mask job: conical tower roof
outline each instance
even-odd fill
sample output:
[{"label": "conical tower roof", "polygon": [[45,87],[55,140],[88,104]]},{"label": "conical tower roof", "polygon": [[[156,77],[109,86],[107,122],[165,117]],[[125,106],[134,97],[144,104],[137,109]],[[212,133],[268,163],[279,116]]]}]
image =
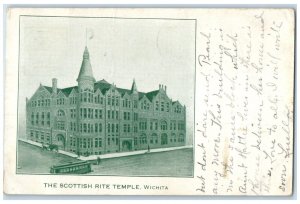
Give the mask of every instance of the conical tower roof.
[{"label": "conical tower roof", "polygon": [[77,80],[78,81],[82,80],[83,79],[89,79],[95,81],[94,76],[93,78],[93,73],[92,68],[89,57],[89,52],[87,46],[86,46],[84,51],[82,63],[79,74]]}]

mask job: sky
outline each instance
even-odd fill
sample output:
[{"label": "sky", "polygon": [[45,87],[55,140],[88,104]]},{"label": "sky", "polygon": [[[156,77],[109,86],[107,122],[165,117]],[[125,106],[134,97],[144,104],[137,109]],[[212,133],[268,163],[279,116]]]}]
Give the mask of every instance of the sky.
[{"label": "sky", "polygon": [[41,84],[50,87],[52,78],[58,78],[58,89],[77,85],[76,81],[81,65],[83,52],[86,44],[89,50],[93,73],[96,80],[104,79],[110,83],[115,83],[117,87],[130,89],[134,78],[139,91],[146,92],[159,89],[159,84],[167,85],[167,95],[174,100],[178,100],[187,107],[187,140],[191,144],[193,136],[194,112],[195,44],[195,21],[189,20],[145,19],[90,18],[46,17],[35,17],[23,16],[20,20],[20,45],[19,68],[19,136],[25,133],[25,111],[26,97],[30,98]]}]

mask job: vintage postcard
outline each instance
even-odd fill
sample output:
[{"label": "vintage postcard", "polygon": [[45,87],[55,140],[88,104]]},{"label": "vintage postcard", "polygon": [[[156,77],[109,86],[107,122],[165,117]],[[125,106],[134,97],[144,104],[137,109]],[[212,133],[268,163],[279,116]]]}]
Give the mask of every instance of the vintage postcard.
[{"label": "vintage postcard", "polygon": [[81,195],[283,195],[292,195],[293,189],[294,59],[295,15],[293,9],[28,9],[12,8],[7,10],[6,47],[4,165],[4,191],[8,194]]}]

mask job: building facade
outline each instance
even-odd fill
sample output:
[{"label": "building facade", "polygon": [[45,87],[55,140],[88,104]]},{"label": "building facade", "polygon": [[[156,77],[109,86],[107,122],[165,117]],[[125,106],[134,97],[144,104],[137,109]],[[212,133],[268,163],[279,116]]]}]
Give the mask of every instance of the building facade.
[{"label": "building facade", "polygon": [[123,89],[111,84],[104,80],[96,81],[93,75],[87,46],[84,51],[81,68],[77,80],[78,86],[70,87],[61,89],[57,87],[57,79],[52,79],[52,87],[41,85],[30,99],[26,99],[26,129],[27,139],[45,144],[53,144],[58,145],[59,149],[85,156],[117,152],[178,146],[185,146],[186,138],[186,107],[182,105],[177,101],[172,101],[167,95],[167,90],[166,86],[160,85],[158,90],[146,93],[138,91],[137,85],[134,80],[131,89]]}]

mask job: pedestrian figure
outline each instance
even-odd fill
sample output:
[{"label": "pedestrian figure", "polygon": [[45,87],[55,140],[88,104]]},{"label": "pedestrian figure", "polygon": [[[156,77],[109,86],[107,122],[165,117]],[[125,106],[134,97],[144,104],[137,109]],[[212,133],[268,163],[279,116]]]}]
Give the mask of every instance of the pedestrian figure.
[{"label": "pedestrian figure", "polygon": [[101,158],[99,157],[97,157],[97,165],[99,165],[101,161]]},{"label": "pedestrian figure", "polygon": [[148,144],[148,152],[150,152],[150,146]]}]

